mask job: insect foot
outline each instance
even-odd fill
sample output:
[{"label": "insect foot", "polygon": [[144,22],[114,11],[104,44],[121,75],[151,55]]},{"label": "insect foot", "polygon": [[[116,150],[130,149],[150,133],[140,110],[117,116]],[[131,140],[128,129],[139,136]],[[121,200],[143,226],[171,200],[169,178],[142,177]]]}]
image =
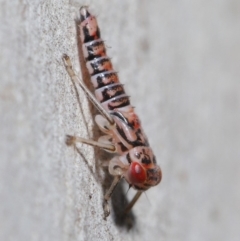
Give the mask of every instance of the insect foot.
[{"label": "insect foot", "polygon": [[66,135],[65,139],[65,143],[69,146],[73,145],[74,143],[75,145],[76,137],[75,136],[67,135]]},{"label": "insect foot", "polygon": [[109,204],[107,200],[104,200],[103,205],[104,216],[104,220],[108,219],[107,218],[110,214],[110,208]]}]

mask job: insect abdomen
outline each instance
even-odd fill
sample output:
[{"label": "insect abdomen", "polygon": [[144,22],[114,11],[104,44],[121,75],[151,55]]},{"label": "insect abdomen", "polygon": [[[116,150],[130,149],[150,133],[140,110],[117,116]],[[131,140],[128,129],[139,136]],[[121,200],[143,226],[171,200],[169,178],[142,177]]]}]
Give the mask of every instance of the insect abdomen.
[{"label": "insect abdomen", "polygon": [[126,94],[122,84],[119,81],[116,71],[114,71],[110,58],[107,56],[104,42],[101,38],[101,36],[95,16],[91,15],[85,7],[80,10],[81,18],[80,30],[81,32],[81,39],[83,43],[83,52],[86,63],[87,68],[91,77],[91,81],[95,89],[95,96],[105,109],[110,111],[116,108],[126,107],[126,106],[130,105],[129,97]]}]

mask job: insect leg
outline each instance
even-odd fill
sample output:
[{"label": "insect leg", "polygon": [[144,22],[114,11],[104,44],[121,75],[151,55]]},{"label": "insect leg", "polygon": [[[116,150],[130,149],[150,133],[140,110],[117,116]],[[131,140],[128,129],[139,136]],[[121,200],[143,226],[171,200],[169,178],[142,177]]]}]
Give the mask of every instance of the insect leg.
[{"label": "insect leg", "polygon": [[111,197],[112,194],[117,185],[121,178],[121,177],[119,174],[118,176],[114,176],[114,179],[110,187],[106,193],[104,197],[103,210],[104,208],[104,217],[105,219],[109,216],[110,212],[109,202],[108,204],[108,202]]},{"label": "insect leg", "polygon": [[68,55],[64,54],[63,57],[63,61],[66,69],[71,79],[82,88],[88,97],[98,110],[101,114],[102,115],[109,121],[109,123],[113,125],[115,123],[113,119],[109,113],[104,109],[95,97],[88,89],[86,86],[75,73],[73,69],[71,61]]},{"label": "insect leg", "polygon": [[107,151],[111,152],[115,152],[116,150],[115,146],[109,143],[105,143],[97,141],[91,140],[92,139],[87,139],[75,136],[67,135],[66,134],[66,139],[65,141],[67,145],[73,145],[77,143],[78,142],[90,145],[96,147],[102,148]]},{"label": "insect leg", "polygon": [[129,211],[130,211],[140,197],[142,193],[142,191],[138,191],[135,195],[131,201],[127,206],[125,209],[125,211],[124,211],[126,215]]}]

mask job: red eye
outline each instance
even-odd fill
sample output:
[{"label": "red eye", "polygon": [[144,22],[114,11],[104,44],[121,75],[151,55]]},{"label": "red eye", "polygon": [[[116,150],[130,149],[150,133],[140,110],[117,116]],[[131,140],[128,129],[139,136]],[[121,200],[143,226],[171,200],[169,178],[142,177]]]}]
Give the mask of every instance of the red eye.
[{"label": "red eye", "polygon": [[131,164],[129,176],[131,183],[132,184],[142,183],[146,181],[146,174],[145,170],[140,164],[136,162],[132,162]]}]

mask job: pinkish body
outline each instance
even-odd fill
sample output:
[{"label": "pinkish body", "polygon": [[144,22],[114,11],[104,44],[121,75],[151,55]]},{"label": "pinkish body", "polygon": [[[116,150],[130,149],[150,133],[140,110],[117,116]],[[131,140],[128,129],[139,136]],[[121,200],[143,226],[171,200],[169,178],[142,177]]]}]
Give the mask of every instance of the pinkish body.
[{"label": "pinkish body", "polygon": [[161,180],[162,176],[160,167],[157,165],[155,157],[152,150],[149,146],[148,141],[144,133],[139,119],[130,103],[129,97],[126,94],[122,84],[119,81],[118,76],[106,54],[106,49],[104,43],[101,39],[100,33],[96,19],[88,10],[85,6],[80,9],[81,19],[79,24],[81,36],[82,46],[87,68],[91,77],[91,81],[95,89],[95,96],[102,106],[111,116],[116,124],[110,125],[104,117],[97,115],[96,121],[101,130],[106,134],[99,138],[99,142],[109,143],[115,146],[115,151],[118,155],[109,161],[109,172],[113,175],[119,175],[124,177],[129,184],[139,191],[143,191],[158,184]]}]

